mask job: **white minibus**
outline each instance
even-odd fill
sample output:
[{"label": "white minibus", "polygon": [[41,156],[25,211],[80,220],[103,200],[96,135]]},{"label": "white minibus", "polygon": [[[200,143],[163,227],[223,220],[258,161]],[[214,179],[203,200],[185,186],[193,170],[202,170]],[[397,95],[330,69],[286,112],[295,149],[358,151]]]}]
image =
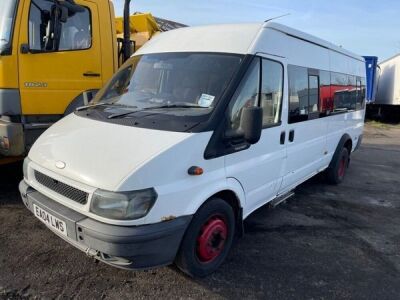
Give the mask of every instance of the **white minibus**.
[{"label": "white minibus", "polygon": [[241,24],[194,27],[175,30],[158,35],[131,57],[99,93],[90,105],[80,108],[51,127],[36,141],[24,163],[24,178],[20,185],[21,198],[29,210],[57,235],[94,258],[111,265],[128,269],[145,269],[174,263],[190,276],[205,276],[216,270],[227,256],[235,237],[243,234],[243,220],[260,207],[270,202],[276,204],[291,195],[294,188],[319,172],[325,171],[329,181],[337,185],[343,180],[353,151],[360,145],[364,125],[365,65],[363,58],[323,40],[273,22],[259,24]]}]

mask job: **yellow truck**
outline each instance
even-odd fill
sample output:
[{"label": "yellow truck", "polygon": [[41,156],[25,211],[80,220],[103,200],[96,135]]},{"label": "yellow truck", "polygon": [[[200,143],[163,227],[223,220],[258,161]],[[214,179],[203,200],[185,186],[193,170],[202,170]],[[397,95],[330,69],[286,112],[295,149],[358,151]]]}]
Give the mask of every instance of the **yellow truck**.
[{"label": "yellow truck", "polygon": [[39,135],[52,124],[67,114],[90,101],[94,94],[103,86],[122,63],[138,48],[161,30],[151,14],[138,14],[131,16],[129,10],[130,0],[125,0],[124,18],[115,18],[112,0],[0,0],[0,165],[19,158],[24,155]]}]

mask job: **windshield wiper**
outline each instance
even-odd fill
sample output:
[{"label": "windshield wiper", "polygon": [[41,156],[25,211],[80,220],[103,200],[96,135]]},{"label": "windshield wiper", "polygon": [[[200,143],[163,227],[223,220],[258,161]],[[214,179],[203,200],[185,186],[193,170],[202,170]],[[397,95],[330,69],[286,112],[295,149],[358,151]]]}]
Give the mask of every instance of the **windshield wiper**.
[{"label": "windshield wiper", "polygon": [[83,106],[76,108],[75,112],[76,111],[80,111],[95,107],[106,105],[108,105],[108,103],[100,102],[100,103],[85,105],[87,106]]},{"label": "windshield wiper", "polygon": [[130,106],[121,104],[113,103],[100,102],[100,103],[85,105],[87,106],[82,106],[77,108],[76,111],[80,111],[96,107],[101,106],[116,106],[120,107],[121,106],[125,107],[138,108],[135,106]]},{"label": "windshield wiper", "polygon": [[162,109],[179,108],[206,108],[197,105],[181,104],[171,104],[169,105],[165,105],[148,107],[141,109],[133,111],[116,114],[112,114],[107,117],[109,119],[117,118],[119,117],[123,117],[131,114],[134,113],[142,111],[158,109]]},{"label": "windshield wiper", "polygon": [[206,108],[195,104],[168,104],[170,105],[165,105],[149,107],[144,108],[143,110],[161,109],[166,108]]}]

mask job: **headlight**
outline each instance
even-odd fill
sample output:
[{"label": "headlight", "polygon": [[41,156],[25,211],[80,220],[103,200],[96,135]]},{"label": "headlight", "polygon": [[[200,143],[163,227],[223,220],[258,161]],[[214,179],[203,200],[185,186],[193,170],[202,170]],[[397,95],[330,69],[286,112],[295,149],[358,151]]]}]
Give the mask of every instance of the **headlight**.
[{"label": "headlight", "polygon": [[157,198],[157,192],[152,188],[147,189],[129,192],[111,192],[98,189],[94,192],[91,203],[90,211],[100,216],[107,218],[119,220],[133,220],[146,216],[154,204]]},{"label": "headlight", "polygon": [[27,157],[24,159],[23,166],[23,175],[25,179],[28,179],[28,165],[31,160]]}]

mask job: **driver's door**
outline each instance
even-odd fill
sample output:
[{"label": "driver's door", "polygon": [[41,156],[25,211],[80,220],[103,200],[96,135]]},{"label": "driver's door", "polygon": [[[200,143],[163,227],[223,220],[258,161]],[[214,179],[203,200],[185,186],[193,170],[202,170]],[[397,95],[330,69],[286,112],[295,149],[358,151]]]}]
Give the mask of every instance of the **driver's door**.
[{"label": "driver's door", "polygon": [[225,156],[226,171],[228,178],[234,178],[240,182],[246,194],[246,206],[244,209],[244,215],[254,210],[276,196],[282,180],[284,163],[286,158],[285,135],[283,126],[281,120],[283,101],[284,79],[284,67],[281,62],[266,58],[256,57],[253,61],[249,69],[247,74],[243,79],[229,107],[232,130],[240,124],[241,111],[243,107],[256,105],[260,105],[263,109],[263,128],[261,138],[258,143],[251,145],[248,149]]},{"label": "driver's door", "polygon": [[24,2],[24,7],[20,35],[21,46],[29,47],[29,51],[19,51],[19,64],[18,64],[22,109],[24,115],[63,115],[70,102],[85,91],[100,89],[102,85],[101,64],[101,55],[98,6],[93,1],[75,0],[76,3],[83,6],[84,10],[69,17],[62,25],[59,49],[55,51],[47,51],[44,42],[48,15],[54,2],[46,0],[29,0]]}]

